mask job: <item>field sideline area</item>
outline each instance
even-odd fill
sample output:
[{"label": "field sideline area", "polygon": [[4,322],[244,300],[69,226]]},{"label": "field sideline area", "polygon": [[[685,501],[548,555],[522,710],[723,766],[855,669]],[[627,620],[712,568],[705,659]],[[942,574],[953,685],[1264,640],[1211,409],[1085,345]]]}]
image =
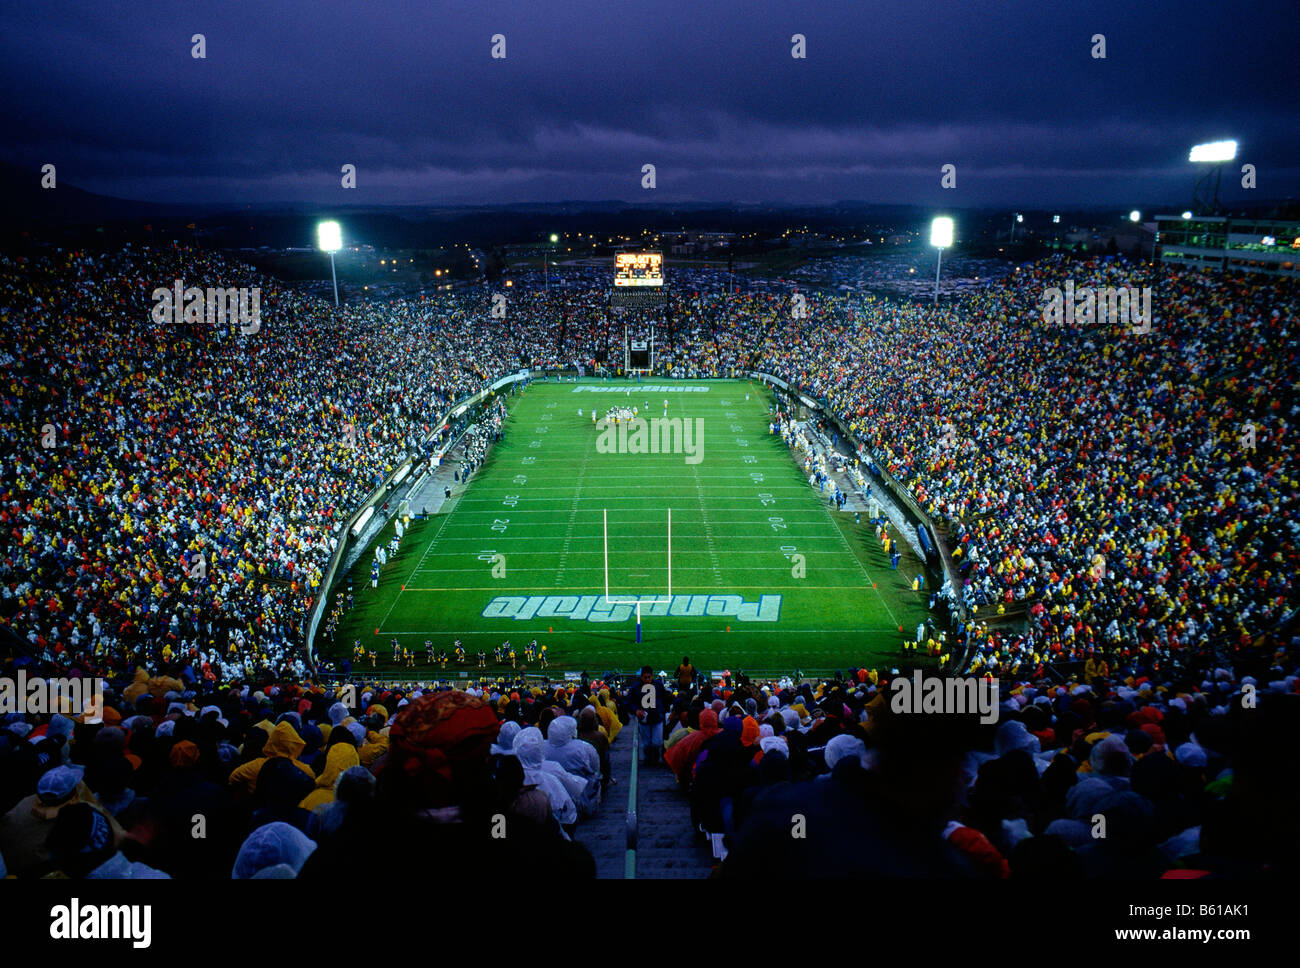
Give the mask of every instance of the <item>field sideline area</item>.
[{"label": "field sideline area", "polygon": [[[746,381],[677,381],[672,392],[650,393],[660,381],[626,382],[537,383],[506,399],[510,415],[485,464],[437,515],[411,524],[398,553],[383,567],[378,590],[369,587],[370,552],[352,570],[355,601],[332,645],[318,638],[317,650],[345,659],[355,638],[378,652],[377,671],[404,677],[428,677],[424,641],[449,654],[457,637],[468,652],[465,667],[447,666],[474,675],[480,648],[493,670],[492,649],[509,639],[523,668],[523,646],[532,639],[546,645],[550,670],[629,670],[645,662],[670,672],[687,653],[698,668],[788,672],[891,662],[925,616],[925,594],[910,589],[919,564],[908,549],[894,572],[869,523],[829,507],[826,497],[810,486],[781,438],[768,432],[772,399],[763,385]],[[683,454],[601,453],[590,411],[635,406],[642,417],[663,417],[666,397],[668,417],[702,421],[696,463]],[[416,669],[405,671],[392,661],[392,638],[416,651]],[[639,597],[643,603],[643,643],[636,645],[634,606],[619,603]],[[668,509],[672,508],[672,601],[668,603]],[[608,517],[608,596],[606,601],[603,513]],[[376,539],[387,544],[391,525]],[[370,671],[369,659],[353,669]]]}]

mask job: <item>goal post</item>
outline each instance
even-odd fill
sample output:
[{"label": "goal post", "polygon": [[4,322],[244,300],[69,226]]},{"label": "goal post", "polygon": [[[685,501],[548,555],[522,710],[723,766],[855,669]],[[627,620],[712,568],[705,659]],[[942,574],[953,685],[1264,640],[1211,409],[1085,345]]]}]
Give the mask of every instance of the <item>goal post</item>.
[{"label": "goal post", "polygon": [[631,600],[611,598],[609,592],[608,513],[608,509],[602,509],[602,523],[604,556],[604,577],[605,589],[604,600],[607,605],[634,605],[636,609],[636,643],[641,644],[642,637],[641,605],[672,604],[671,533],[671,508],[667,508],[667,597],[645,601],[639,596]]}]

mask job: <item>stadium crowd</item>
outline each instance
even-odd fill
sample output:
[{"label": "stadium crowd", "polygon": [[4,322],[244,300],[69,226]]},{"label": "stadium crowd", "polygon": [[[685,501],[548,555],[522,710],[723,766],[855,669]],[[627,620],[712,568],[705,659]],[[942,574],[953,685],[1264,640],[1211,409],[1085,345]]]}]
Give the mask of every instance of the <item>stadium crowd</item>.
[{"label": "stadium crowd", "polygon": [[[304,878],[334,883],[387,857],[490,877],[524,857],[554,878],[591,878],[596,871],[583,826],[603,808],[618,811],[617,853],[622,857],[622,803],[610,799],[612,743],[636,744],[648,769],[671,771],[681,795],[677,807],[703,843],[715,843],[715,877],[754,878],[778,869],[785,877],[1121,878],[1286,877],[1298,870],[1293,824],[1300,769],[1294,738],[1300,725],[1300,643],[1205,672],[1204,680],[1150,673],[1138,663],[1056,686],[1019,680],[996,697],[995,714],[908,715],[896,708],[894,683],[908,671],[860,669],[822,681],[702,680],[687,663],[666,683],[649,671],[622,691],[599,680],[547,684],[516,679],[410,687],[261,680],[194,690],[175,677],[138,672],[110,680],[97,715],[9,713],[0,720],[0,876],[91,878]],[[0,671],[48,675],[55,667],[23,658]],[[711,864],[697,846],[701,876]],[[641,701],[647,687],[661,700]]]},{"label": "stadium crowd", "polygon": [[[961,584],[949,593],[971,609],[972,670],[1029,671],[1047,661],[1082,660],[1090,654],[1146,652],[1167,659],[1187,647],[1246,646],[1296,606],[1294,574],[1300,555],[1296,451],[1289,432],[1298,406],[1288,398],[1295,358],[1296,293],[1286,280],[1241,279],[1105,260],[1051,260],[1020,267],[1007,281],[940,308],[867,299],[865,306],[832,297],[795,336],[764,347],[755,364],[824,399],[864,445],[864,453],[909,489],[936,523],[948,530]],[[1069,278],[1079,287],[1151,285],[1155,311],[1149,334],[1114,324],[1047,327],[1043,320],[1043,292]],[[977,618],[1023,602],[1030,621],[1024,632],[992,631]]]},{"label": "stadium crowd", "polygon": [[[585,820],[595,816],[611,782],[608,749],[622,728],[616,699],[599,683],[550,687],[503,681],[463,690],[447,686],[405,689],[337,686],[259,679],[235,687],[193,688],[179,678],[139,671],[108,680],[97,716],[78,712],[66,702],[49,714],[9,713],[0,718],[0,877],[179,878],[316,877],[333,880],[381,856],[404,855],[430,864],[504,862],[523,849],[562,877],[594,877],[592,856],[575,837]],[[52,675],[58,667],[24,658],[4,664],[3,674]]]},{"label": "stadium crowd", "polygon": [[[187,675],[227,681],[256,671],[303,675],[303,620],[343,524],[367,494],[407,458],[428,456],[441,441],[430,423],[451,404],[525,363],[555,365],[539,336],[521,328],[513,335],[484,329],[485,309],[447,298],[336,310],[209,252],[127,249],[110,254],[60,251],[41,258],[0,259],[0,359],[7,375],[0,400],[0,438],[13,459],[0,468],[0,523],[4,536],[0,566],[0,618],[48,658],[75,658],[102,670],[188,657]],[[260,330],[245,337],[235,327],[158,325],[151,320],[151,293],[176,279],[207,286],[260,288]],[[480,461],[486,438],[470,456]]]},{"label": "stadium crowd", "polygon": [[1239,667],[1208,669],[1200,679],[1151,672],[1148,664],[1128,663],[1109,674],[1051,685],[1020,680],[997,694],[996,716],[910,714],[897,706],[899,670],[857,670],[841,679],[817,682],[745,682],[678,691],[663,729],[666,762],[688,802],[693,824],[720,845],[718,876],[753,879],[777,869],[787,878],[889,876],[1052,879],[1107,878],[1291,877],[1298,870],[1290,807],[1300,792],[1300,763],[1293,739],[1300,727],[1300,641],[1288,647],[1244,658]]},{"label": "stadium crowd", "polygon": [[[713,376],[757,367],[825,400],[868,458],[907,487],[949,538],[959,574],[944,595],[966,610],[971,668],[1018,674],[1050,662],[1140,650],[1167,658],[1187,647],[1249,643],[1295,604],[1297,469],[1290,434],[1295,296],[1285,281],[1229,278],[1101,259],[1079,262],[1056,258],[1020,267],[1000,282],[936,308],[860,294],[806,294],[796,314],[790,294],[729,290],[731,276],[714,270],[674,295],[667,309],[632,314],[644,328],[659,314],[659,368],[677,376]],[[514,289],[504,321],[494,319],[486,289],[335,309],[210,252],[128,248],[115,253],[66,252],[0,261],[0,356],[8,376],[0,404],[0,432],[14,459],[0,470],[1,619],[49,657],[66,654],[119,668],[186,654],[196,675],[225,679],[255,670],[302,675],[302,620],[349,511],[400,462],[429,453],[440,442],[430,422],[452,402],[521,367],[596,366],[611,329],[603,291],[589,286]],[[226,327],[157,325],[150,320],[150,293],[174,279],[261,288],[265,323],[250,337]],[[1147,334],[1116,326],[1044,326],[1043,291],[1068,277],[1079,286],[1151,284],[1156,315]],[[1025,628],[988,627],[986,618],[1019,607],[1028,614]],[[466,459],[480,463],[490,434],[480,434]]]},{"label": "stadium crowd", "polygon": [[[864,795],[918,837],[917,823],[951,826],[947,840],[968,868],[1146,873],[1185,864],[1220,873],[1256,867],[1295,757],[1276,737],[1294,735],[1295,655],[1270,633],[1296,607],[1295,294],[1289,282],[1233,278],[1114,261],[1046,259],[948,304],[898,303],[860,294],[806,296],[806,315],[792,315],[790,293],[717,289],[673,295],[665,312],[633,314],[635,326],[655,322],[660,369],[674,376],[716,376],[751,368],[822,399],[876,464],[918,500],[948,540],[958,581],[942,589],[965,612],[957,645],[970,645],[963,671],[998,675],[1011,692],[989,743],[945,726],[899,731],[880,710],[883,677],[676,700],[665,759],[690,792],[693,817],[733,848],[721,871],[752,871],[777,845],[775,818],[813,784],[830,830]],[[0,260],[0,439],[12,458],[0,468],[0,621],[47,674],[106,676],[116,721],[9,715],[0,734],[7,811],[0,848],[12,872],[255,872],[240,843],[264,860],[264,867],[340,872],[425,824],[519,818],[560,869],[588,872],[590,861],[573,839],[611,780],[595,735],[615,736],[616,701],[589,691],[385,694],[376,687],[357,709],[342,709],[332,690],[312,684],[302,640],[308,610],[345,520],[386,475],[408,459],[424,459],[446,438],[431,422],[457,400],[520,368],[594,367],[612,344],[604,292],[576,287],[516,290],[503,321],[483,289],[337,309],[213,253],[184,250],[65,251]],[[263,315],[258,332],[151,321],[151,293],[175,280],[261,289]],[[1155,312],[1149,332],[1042,321],[1043,291],[1072,278],[1077,286],[1151,285]],[[197,801],[227,820],[212,843],[180,845],[178,821]],[[1124,817],[1121,853],[1083,841],[1079,825],[1094,812]],[[955,859],[932,843],[891,870],[944,870]],[[954,807],[941,810],[936,778],[966,777]],[[1048,664],[1088,661],[1086,671],[1062,685],[1046,674]],[[1243,717],[1240,699],[1264,691],[1267,716]],[[59,806],[84,801],[51,841]],[[1229,828],[1246,815],[1265,817],[1257,834]],[[595,746],[548,760],[549,745]],[[468,851],[453,830],[430,842]],[[907,764],[938,759],[929,779]],[[835,870],[829,847],[810,870]],[[1021,624],[987,621],[1023,610]]]}]

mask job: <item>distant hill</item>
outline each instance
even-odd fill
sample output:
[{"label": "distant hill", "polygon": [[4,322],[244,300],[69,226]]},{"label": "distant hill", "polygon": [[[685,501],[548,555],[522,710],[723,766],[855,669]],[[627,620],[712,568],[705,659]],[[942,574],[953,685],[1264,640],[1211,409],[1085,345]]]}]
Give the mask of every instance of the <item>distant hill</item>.
[{"label": "distant hill", "polygon": [[41,172],[0,161],[0,211],[8,222],[51,220],[76,224],[112,220],[156,217],[168,215],[182,216],[196,207],[153,203],[105,196],[76,187],[66,181],[66,174],[59,173],[56,188],[48,189],[41,187]]}]

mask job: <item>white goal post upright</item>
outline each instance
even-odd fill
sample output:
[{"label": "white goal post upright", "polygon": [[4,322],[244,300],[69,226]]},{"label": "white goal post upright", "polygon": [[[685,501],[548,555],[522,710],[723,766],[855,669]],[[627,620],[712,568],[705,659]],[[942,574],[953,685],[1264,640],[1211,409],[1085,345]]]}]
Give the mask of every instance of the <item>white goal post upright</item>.
[{"label": "white goal post upright", "polygon": [[[609,597],[608,536],[607,509],[602,509],[604,554],[605,602],[611,605],[634,605],[636,609],[636,643],[640,644],[642,640],[641,606],[643,602],[640,596],[633,600],[614,600]],[[672,600],[671,541],[671,507],[667,511],[667,543],[668,579],[667,598],[644,601],[646,605],[671,604]]]}]

